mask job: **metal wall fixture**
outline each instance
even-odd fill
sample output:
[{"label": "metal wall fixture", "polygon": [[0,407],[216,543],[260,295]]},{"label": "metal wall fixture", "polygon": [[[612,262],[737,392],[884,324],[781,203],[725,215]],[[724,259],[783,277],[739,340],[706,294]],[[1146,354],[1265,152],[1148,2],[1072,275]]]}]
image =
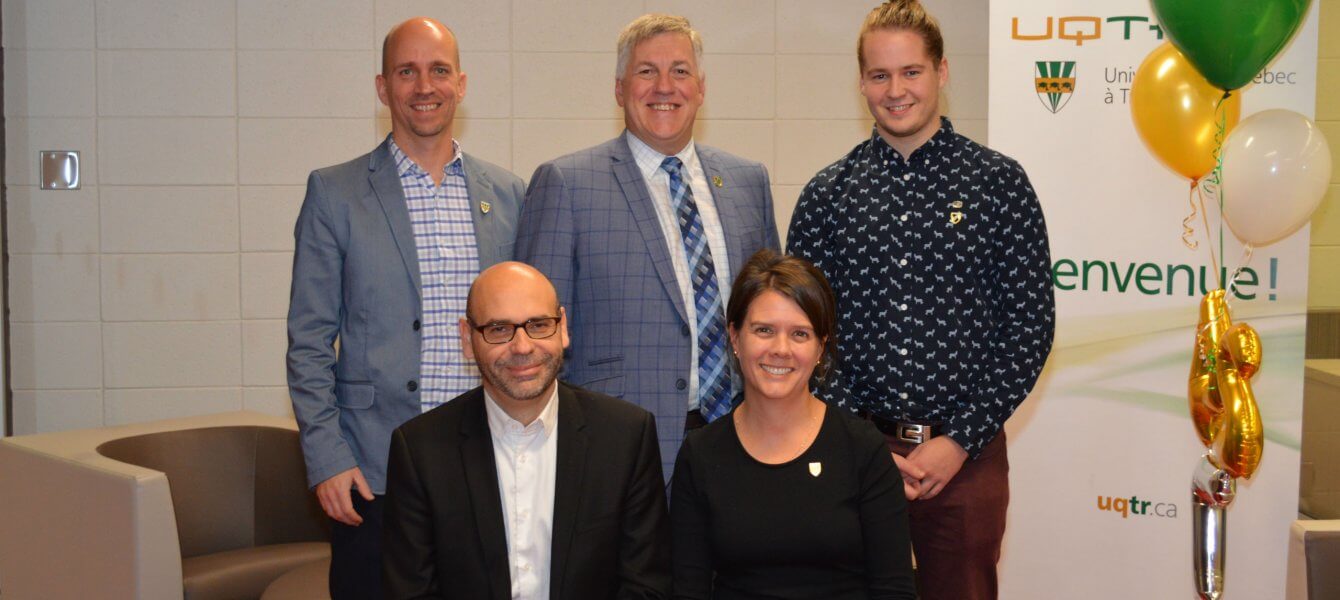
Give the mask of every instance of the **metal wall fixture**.
[{"label": "metal wall fixture", "polygon": [[42,190],[75,190],[80,189],[81,182],[80,171],[80,153],[76,151],[40,151],[40,174]]}]

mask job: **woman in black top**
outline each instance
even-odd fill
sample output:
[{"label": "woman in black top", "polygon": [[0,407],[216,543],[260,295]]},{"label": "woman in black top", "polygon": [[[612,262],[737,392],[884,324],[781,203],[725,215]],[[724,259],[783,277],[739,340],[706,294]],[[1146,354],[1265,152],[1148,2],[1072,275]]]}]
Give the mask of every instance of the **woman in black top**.
[{"label": "woman in black top", "polygon": [[734,284],[726,314],[731,342],[745,385],[743,400],[731,414],[689,434],[678,455],[671,488],[675,598],[688,599],[808,598],[825,600],[915,598],[903,483],[882,435],[869,423],[827,406],[810,392],[811,376],[828,368],[834,348],[835,300],[825,277],[806,261],[764,250],[751,257]]}]

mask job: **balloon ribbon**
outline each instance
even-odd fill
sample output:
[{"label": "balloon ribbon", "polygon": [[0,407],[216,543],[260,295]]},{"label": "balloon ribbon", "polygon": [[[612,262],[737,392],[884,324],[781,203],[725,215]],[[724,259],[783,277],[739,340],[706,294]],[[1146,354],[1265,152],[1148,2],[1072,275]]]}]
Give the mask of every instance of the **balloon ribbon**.
[{"label": "balloon ribbon", "polygon": [[[1219,290],[1226,287],[1225,275],[1219,265],[1224,254],[1223,191],[1221,187],[1223,160],[1222,152],[1227,133],[1227,113],[1222,110],[1232,91],[1224,93],[1216,105],[1216,120],[1215,147],[1212,154],[1216,165],[1203,179],[1198,187],[1201,214],[1207,238],[1212,244],[1208,247]],[[1213,244],[1215,240],[1208,223],[1208,216],[1204,206],[1204,195],[1209,195],[1219,206],[1218,251],[1217,256]],[[1195,217],[1195,206],[1193,212],[1183,221],[1185,230],[1187,221]],[[1186,235],[1184,231],[1184,244]]]}]

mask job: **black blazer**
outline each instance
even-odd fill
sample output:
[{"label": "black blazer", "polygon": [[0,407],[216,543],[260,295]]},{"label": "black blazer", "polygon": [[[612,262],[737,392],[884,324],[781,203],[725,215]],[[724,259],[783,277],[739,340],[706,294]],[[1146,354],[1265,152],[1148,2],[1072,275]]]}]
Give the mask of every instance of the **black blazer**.
[{"label": "black blazer", "polygon": [[[552,535],[550,599],[561,600],[669,598],[670,594],[670,535],[655,423],[650,413],[627,402],[560,383],[556,454],[557,464]],[[387,598],[446,598],[507,600],[511,587],[502,507],[482,388],[477,388],[396,428],[391,440],[384,519],[384,582]]]}]

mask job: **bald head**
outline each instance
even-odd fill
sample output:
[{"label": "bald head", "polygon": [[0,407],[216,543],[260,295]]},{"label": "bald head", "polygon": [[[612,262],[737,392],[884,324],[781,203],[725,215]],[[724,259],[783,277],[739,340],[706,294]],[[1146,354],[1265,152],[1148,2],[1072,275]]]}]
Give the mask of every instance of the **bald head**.
[{"label": "bald head", "polygon": [[522,423],[529,423],[535,419],[553,392],[565,348],[569,345],[563,310],[559,305],[554,287],[546,277],[534,268],[519,262],[505,262],[484,270],[470,287],[467,303],[467,317],[459,323],[463,354],[478,366],[485,391],[511,417]]},{"label": "bald head", "polygon": [[414,17],[398,24],[391,29],[384,38],[382,49],[382,74],[388,76],[393,66],[389,63],[388,57],[395,55],[395,45],[404,40],[414,38],[430,39],[445,43],[449,43],[452,50],[454,63],[459,67],[460,63],[459,50],[454,34],[449,28],[440,22],[429,17]]},{"label": "bald head", "polygon": [[559,305],[555,288],[545,275],[531,266],[520,262],[510,261],[497,264],[484,270],[476,279],[468,291],[466,313],[468,319],[480,325],[489,317],[478,314],[477,308],[484,303],[494,306],[520,303],[522,299],[532,302],[538,302],[553,309],[549,314],[558,314]]}]

